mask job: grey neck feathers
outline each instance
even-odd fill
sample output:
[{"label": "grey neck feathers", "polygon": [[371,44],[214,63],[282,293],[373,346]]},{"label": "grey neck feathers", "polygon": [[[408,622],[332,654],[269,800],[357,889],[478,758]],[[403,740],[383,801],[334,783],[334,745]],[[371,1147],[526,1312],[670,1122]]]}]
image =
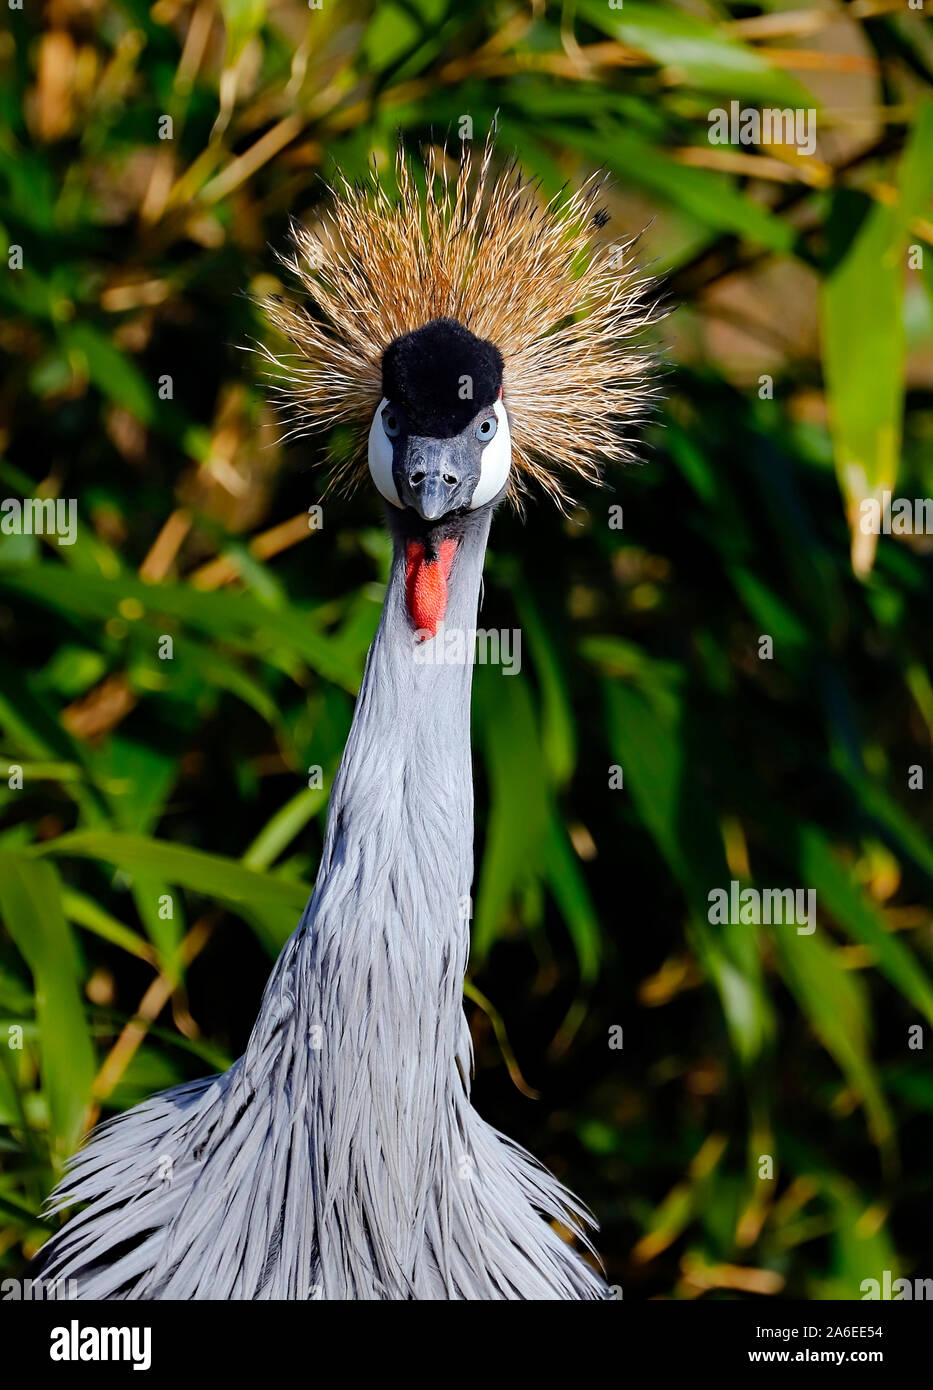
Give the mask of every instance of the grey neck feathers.
[{"label": "grey neck feathers", "polygon": [[[383,1233],[386,1250],[381,1279],[405,1288],[415,1276],[440,1137],[446,1145],[468,1096],[472,1054],[461,997],[469,950],[469,899],[472,877],[473,801],[469,727],[472,649],[465,664],[429,664],[416,661],[417,643],[406,605],[404,539],[398,536],[381,622],[370,650],[350,736],[334,785],[319,876],[301,923],[273,971],[246,1055],[242,1080],[247,1089],[269,1085],[270,1072],[277,1073],[308,1115],[313,1152],[318,1155],[318,1229],[323,1263],[353,1260],[345,1244],[349,1232]],[[478,514],[464,530],[449,577],[446,628],[474,628],[489,519]]]},{"label": "grey neck feathers", "polygon": [[[464,662],[435,662],[417,640],[406,608],[404,536],[396,534],[392,568],[379,628],[370,650],[351,732],[333,788],[321,872],[326,880],[351,846],[361,857],[361,887],[384,894],[387,884],[410,929],[436,930],[460,897],[469,894],[472,877],[473,801],[470,743],[470,703],[473,657],[472,641],[463,640]],[[468,520],[449,576],[445,631],[471,633],[475,626],[490,519],[489,508]]]},{"label": "grey neck feathers", "polygon": [[[284,1018],[297,1008],[304,1017],[298,1036],[318,1024],[326,1047],[341,1046],[344,1066],[359,1065],[394,1076],[390,1094],[414,1081],[408,1063],[420,1054],[422,1071],[432,1055],[440,1073],[469,1075],[470,1047],[462,1011],[462,985],[469,953],[470,894],[473,871],[473,794],[470,743],[471,643],[465,642],[466,661],[459,663],[418,661],[418,645],[405,600],[405,538],[397,533],[390,578],[380,623],[369,653],[350,735],[333,787],[321,863],[315,889],[301,921],[272,974],[244,1061],[247,1078],[269,1065]],[[467,519],[449,575],[445,631],[474,629],[491,512],[489,507]],[[319,1057],[321,1081],[328,1073],[327,1057]]]}]

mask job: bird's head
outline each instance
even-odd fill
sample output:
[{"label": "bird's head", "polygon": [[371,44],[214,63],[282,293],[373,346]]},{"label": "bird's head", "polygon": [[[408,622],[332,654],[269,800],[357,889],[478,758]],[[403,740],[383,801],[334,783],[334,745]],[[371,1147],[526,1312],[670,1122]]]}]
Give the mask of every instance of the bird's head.
[{"label": "bird's head", "polygon": [[511,439],[507,412],[502,400],[503,359],[497,348],[450,318],[440,318],[392,341],[382,358],[382,398],[372,418],[368,447],[369,470],[379,492],[394,508],[411,508],[423,522],[433,525],[453,515],[476,510],[499,500],[507,487],[511,463]]},{"label": "bird's head", "polygon": [[336,450],[331,483],[354,486],[369,475],[388,507],[399,559],[404,561],[409,614],[417,629],[432,633],[446,601],[446,581],[468,547],[477,554],[495,503],[506,495],[516,506],[532,484],[566,509],[574,481],[597,482],[606,467],[635,457],[632,433],[651,399],[642,332],[656,317],[649,285],[637,272],[630,243],[609,240],[602,174],[547,201],[513,162],[494,174],[493,131],[477,164],[466,139],[453,151],[426,150],[422,178],[400,145],[391,196],[375,170],[369,183],[351,184],[341,175],[331,189],[328,211],[312,228],[294,227],[295,253],[286,261],[309,295],[307,306],[272,297],[265,304],[271,322],[297,349],[297,355],[271,359],[285,380],[280,392],[295,434],[336,425],[352,428],[352,447]]},{"label": "bird's head", "polygon": [[433,636],[446,608],[448,579],[464,529],[476,513],[490,509],[507,491],[511,462],[511,441],[508,415],[502,398],[503,360],[496,346],[472,333],[453,318],[441,317],[390,342],[382,357],[382,396],[369,430],[368,457],[370,474],[380,494],[393,509],[405,547],[406,596],[410,618],[422,637]]}]

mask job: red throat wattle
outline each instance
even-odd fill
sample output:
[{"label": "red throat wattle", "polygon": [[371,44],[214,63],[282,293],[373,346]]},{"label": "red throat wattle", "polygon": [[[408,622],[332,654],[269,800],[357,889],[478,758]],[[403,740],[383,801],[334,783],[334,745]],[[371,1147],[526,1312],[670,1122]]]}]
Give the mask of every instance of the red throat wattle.
[{"label": "red throat wattle", "polygon": [[407,541],[405,550],[406,570],[406,599],[409,613],[421,641],[435,637],[438,625],[442,622],[447,607],[447,585],[458,542],[452,539],[440,541],[435,558],[427,559],[424,544],[419,541]]}]

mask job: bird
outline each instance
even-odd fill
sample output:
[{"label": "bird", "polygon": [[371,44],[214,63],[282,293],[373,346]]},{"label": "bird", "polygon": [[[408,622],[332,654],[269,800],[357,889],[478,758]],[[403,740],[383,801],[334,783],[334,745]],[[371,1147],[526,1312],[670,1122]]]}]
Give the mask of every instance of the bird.
[{"label": "bird", "polygon": [[535,486],[566,511],[575,485],[633,458],[653,389],[644,331],[654,318],[650,280],[637,268],[634,239],[607,239],[603,173],[548,199],[512,158],[494,172],[495,130],[476,159],[468,140],[410,155],[400,141],[391,188],[376,171],[353,184],[339,171],[328,187],[327,211],[311,226],[296,224],[286,262],[300,289],[262,302],[273,331],[289,350],[262,345],[291,434],[349,426],[351,446],[332,468],[328,486],[349,492],[369,480],[391,532],[393,557],[378,628],[367,657],[350,733],[332,787],[321,859],[313,892],[267,983],[246,1051],[226,1072],[178,1085],[105,1122],[80,1147],[46,1206],[49,1215],[79,1207],[38,1252],[35,1270],[50,1287],[70,1287],[82,1299],[598,1300],[612,1296],[592,1246],[594,1222],[587,1208],[526,1151],[485,1122],[471,1103],[472,1047],[463,1007],[473,872],[473,793],[470,738],[471,661],[419,660],[443,631],[475,631],[490,524],[499,504],[522,506]]}]

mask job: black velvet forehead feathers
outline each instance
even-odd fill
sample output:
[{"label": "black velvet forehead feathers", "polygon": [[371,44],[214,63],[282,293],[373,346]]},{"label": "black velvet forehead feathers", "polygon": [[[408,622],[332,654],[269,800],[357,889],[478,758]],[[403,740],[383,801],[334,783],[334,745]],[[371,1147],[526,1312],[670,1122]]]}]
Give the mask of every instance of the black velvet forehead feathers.
[{"label": "black velvet forehead feathers", "polygon": [[385,398],[403,410],[409,433],[434,438],[449,438],[460,433],[481,409],[494,403],[502,386],[503,360],[499,350],[490,342],[476,336],[453,318],[442,317],[396,339],[385,350],[382,360],[382,390]]}]

